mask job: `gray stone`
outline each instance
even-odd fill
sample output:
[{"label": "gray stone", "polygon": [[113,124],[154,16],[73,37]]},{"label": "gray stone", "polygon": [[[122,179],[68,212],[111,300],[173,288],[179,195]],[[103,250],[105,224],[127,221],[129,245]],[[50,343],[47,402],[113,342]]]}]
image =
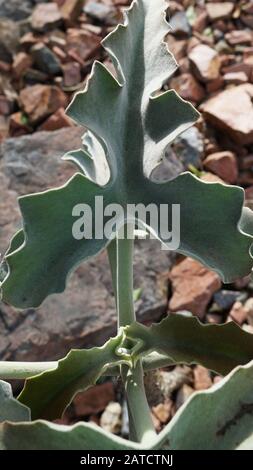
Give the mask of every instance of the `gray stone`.
[{"label": "gray stone", "polygon": [[191,27],[188,21],[186,13],[182,11],[175,13],[169,21],[170,25],[172,29],[172,34],[175,36],[189,36],[191,33]]},{"label": "gray stone", "polygon": [[18,25],[14,22],[8,19],[0,18],[0,60],[7,61],[5,62],[11,63],[15,52],[17,48],[19,40],[19,29]]},{"label": "gray stone", "polygon": [[49,75],[50,76],[55,76],[61,74],[62,71],[60,62],[55,54],[46,46],[42,43],[39,43],[34,46],[31,51],[32,56],[34,60],[35,65],[40,71],[45,73]]},{"label": "gray stone", "polygon": [[32,0],[0,0],[0,16],[2,17],[6,17],[16,21],[25,19],[26,18],[30,15],[35,2]]},{"label": "gray stone", "polygon": [[225,290],[221,290],[214,294],[214,298],[213,299],[216,305],[222,310],[229,310],[236,301],[239,300],[240,296],[241,296],[241,292],[237,291]]},{"label": "gray stone", "polygon": [[185,168],[181,161],[178,158],[172,148],[168,147],[165,153],[164,157],[162,161],[153,171],[150,178],[154,181],[161,182],[169,181],[173,179],[177,176],[184,171]]},{"label": "gray stone", "polygon": [[200,132],[196,127],[191,127],[186,131],[181,134],[173,143],[173,148],[177,156],[182,163],[185,169],[187,169],[189,165],[193,165],[194,167],[199,168],[203,154],[204,150],[204,141],[203,136]]},{"label": "gray stone", "polygon": [[66,139],[66,129],[50,132],[41,132],[16,138],[10,138],[5,140],[0,147],[0,171],[10,180],[9,184],[9,188],[17,192],[21,195],[39,191],[63,184],[74,172],[74,166],[62,161],[60,158],[65,153],[69,151],[80,147],[81,141],[81,137],[84,133],[84,129],[79,127],[68,128]]},{"label": "gray stone", "polygon": [[[72,348],[89,347],[102,344],[108,337],[116,333],[116,312],[109,267],[106,251],[82,265],[71,276],[64,294],[50,296],[37,310],[29,309],[22,312],[4,304],[0,303],[0,359],[13,360],[43,360],[60,358]],[[70,163],[60,161],[59,157],[68,150],[80,147],[80,140],[84,130],[77,127],[68,129],[68,136],[66,140],[66,129],[53,132],[39,132],[32,135],[9,139],[2,144],[0,152],[0,178],[1,190],[0,211],[0,245],[2,252],[7,248],[7,241],[20,225],[20,218],[16,196],[36,191],[41,191],[53,186],[58,186],[76,171]],[[136,305],[137,316],[139,320],[146,322],[158,320],[166,313],[168,300],[168,271],[171,267],[172,253],[160,250],[160,244],[154,240],[136,241],[134,268],[134,285],[141,293]]]},{"label": "gray stone", "polygon": [[94,19],[105,23],[109,25],[113,25],[117,23],[117,18],[115,12],[115,7],[101,3],[97,3],[94,1],[90,1],[85,4],[84,8],[84,12],[88,15]]}]

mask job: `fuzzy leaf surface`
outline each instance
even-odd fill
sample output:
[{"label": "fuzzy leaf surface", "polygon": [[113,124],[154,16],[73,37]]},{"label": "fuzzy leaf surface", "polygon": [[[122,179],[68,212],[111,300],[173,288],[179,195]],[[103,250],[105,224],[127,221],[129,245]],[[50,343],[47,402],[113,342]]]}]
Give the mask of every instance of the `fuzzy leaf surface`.
[{"label": "fuzzy leaf surface", "polygon": [[[252,212],[243,213],[244,192],[241,188],[214,183],[204,183],[190,173],[185,173],[170,182],[159,184],[152,181],[152,171],[160,163],[167,145],[197,120],[200,115],[191,105],[183,100],[172,90],[162,92],[161,87],[175,71],[177,66],[164,41],[169,28],[163,16],[167,5],[164,0],[135,0],[127,13],[124,25],[120,25],[102,42],[113,61],[116,69],[116,77],[111,74],[102,63],[95,62],[85,90],[76,94],[67,112],[76,122],[90,131],[83,141],[83,148],[69,154],[66,158],[77,164],[81,173],[74,176],[63,187],[20,198],[20,206],[24,222],[24,242],[7,254],[8,273],[2,285],[3,300],[19,308],[38,307],[47,296],[64,290],[69,273],[83,261],[98,253],[108,245],[108,239],[117,228],[117,224],[127,219],[127,206],[142,204],[146,207],[152,203],[158,208],[165,204],[170,231],[172,218],[172,205],[180,205],[180,244],[174,247],[179,252],[192,257],[219,273],[226,283],[250,273],[252,266],[251,248],[253,223],[242,223],[245,218],[252,220]],[[96,213],[96,195],[103,198],[104,207],[116,203],[122,207],[123,213],[117,213],[108,234],[103,233],[99,239],[93,231],[91,238],[74,239],[72,232],[72,226],[77,217],[72,215],[73,208],[79,204],[87,204]],[[137,213],[134,217],[165,244],[169,244],[170,237],[164,234],[153,220],[147,220],[143,214]],[[113,214],[99,212],[97,221],[104,229]]]}]

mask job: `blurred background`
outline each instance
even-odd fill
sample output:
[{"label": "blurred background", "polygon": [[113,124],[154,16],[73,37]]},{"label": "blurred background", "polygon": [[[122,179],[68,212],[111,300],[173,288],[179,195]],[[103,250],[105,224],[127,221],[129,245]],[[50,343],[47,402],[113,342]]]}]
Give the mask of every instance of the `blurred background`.
[{"label": "blurred background", "polygon": [[[80,147],[80,139],[84,131],[66,117],[64,110],[75,92],[82,89],[89,75],[93,61],[99,58],[113,73],[113,67],[99,42],[122,20],[122,10],[132,2],[125,0],[57,0],[53,1],[27,0],[0,0],[0,254],[4,253],[11,237],[20,225],[20,216],[17,200],[18,196],[47,189],[64,183],[76,170],[71,164],[59,159],[65,152]],[[221,181],[227,184],[237,184],[245,188],[246,197],[245,204],[253,208],[253,0],[232,0],[227,2],[196,0],[169,1],[170,8],[166,14],[172,29],[165,39],[180,68],[164,87],[176,89],[181,97],[192,102],[201,112],[201,117],[195,126],[180,136],[167,151],[165,161],[153,176],[160,179],[170,179],[187,169],[205,181]],[[0,360],[14,360],[29,361],[59,359],[72,348],[89,347],[101,344],[116,331],[115,307],[106,252],[80,267],[71,277],[64,293],[47,299],[40,308],[19,311],[0,303]],[[160,244],[154,241],[136,243],[134,268],[135,272],[135,302],[138,319],[147,324],[178,312],[190,312],[205,323],[235,322],[248,332],[253,333],[253,284],[248,277],[225,287],[217,275],[189,258],[176,257],[173,253],[160,251]],[[161,430],[184,402],[194,391],[208,388],[221,378],[201,367],[176,366],[147,375],[146,382],[153,419],[157,430]],[[127,436],[128,430],[126,407],[120,382],[116,379],[104,379],[97,386],[77,396],[60,422],[71,423],[79,420],[94,421],[110,431]],[[22,384],[15,382],[14,387],[17,392]]]}]

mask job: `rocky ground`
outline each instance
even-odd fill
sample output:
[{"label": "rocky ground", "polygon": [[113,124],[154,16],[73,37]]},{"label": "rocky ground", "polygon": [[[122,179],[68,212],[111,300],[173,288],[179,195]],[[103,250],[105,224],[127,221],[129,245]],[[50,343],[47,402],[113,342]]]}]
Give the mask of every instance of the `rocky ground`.
[{"label": "rocky ground", "polygon": [[[102,38],[121,20],[123,8],[130,4],[129,0],[57,0],[48,2],[36,0],[0,0],[0,176],[1,188],[0,211],[0,253],[4,252],[10,238],[20,223],[17,196],[59,185],[75,172],[69,163],[60,162],[60,156],[69,150],[80,146],[81,129],[75,126],[63,113],[74,92],[83,88],[95,58],[112,67],[100,44]],[[167,152],[167,164],[156,177],[173,177],[187,168],[205,181],[222,181],[229,184],[239,184],[246,189],[246,204],[253,207],[253,2],[245,0],[223,2],[198,0],[171,1],[168,16],[172,29],[166,40],[179,65],[178,71],[164,87],[175,88],[182,97],[192,102],[202,113],[197,125],[178,138]],[[0,359],[31,360],[60,358],[72,347],[87,347],[103,343],[108,336],[114,334],[116,325],[114,302],[106,254],[80,267],[72,277],[65,294],[50,297],[38,310],[19,312],[4,304],[0,304]],[[135,262],[136,307],[138,318],[146,323],[161,319],[164,315],[182,311],[189,311],[205,323],[237,322],[243,329],[253,333],[253,283],[247,278],[225,287],[218,277],[195,261],[175,257],[160,250],[159,243],[137,243]],[[161,429],[194,390],[206,389],[219,379],[200,366],[193,368],[177,366],[146,378],[153,418],[157,429]],[[68,423],[82,419],[95,421],[107,429],[127,436],[128,429],[126,408],[120,383],[116,380],[103,382],[89,391],[79,395],[66,413],[63,420]],[[157,391],[156,382],[162,391]]]}]

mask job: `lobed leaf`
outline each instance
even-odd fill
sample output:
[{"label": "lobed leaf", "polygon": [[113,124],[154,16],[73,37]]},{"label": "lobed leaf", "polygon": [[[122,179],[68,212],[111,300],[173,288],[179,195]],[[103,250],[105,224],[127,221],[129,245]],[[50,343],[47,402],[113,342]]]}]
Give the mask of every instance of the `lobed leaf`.
[{"label": "lobed leaf", "polygon": [[[196,393],[191,396],[165,428],[145,449],[154,450],[253,450],[253,444],[253,361],[247,365],[236,369],[225,378],[208,390]],[[0,450],[111,450],[144,450],[144,446],[107,433],[96,425],[84,423],[79,423],[73,426],[64,426],[42,421],[37,421],[30,423],[6,423],[0,424]]]},{"label": "lobed leaf", "polygon": [[[20,198],[20,206],[24,221],[24,242],[6,254],[5,261],[8,265],[8,272],[2,284],[3,299],[19,308],[38,307],[49,294],[64,291],[68,274],[79,264],[108,246],[109,240],[104,233],[100,239],[92,233],[92,239],[84,238],[77,240],[72,236],[72,226],[75,219],[72,214],[73,207],[81,203],[88,204],[94,213],[96,205],[96,196],[103,197],[104,207],[117,202],[123,209],[123,215],[117,215],[111,227],[109,239],[117,228],[116,223],[127,218],[127,204],[154,204],[158,207],[168,205],[167,213],[169,225],[172,219],[172,205],[180,205],[180,243],[177,251],[197,259],[220,274],[225,282],[230,282],[249,273],[252,268],[251,248],[253,231],[252,212],[243,210],[244,192],[240,188],[214,183],[204,183],[190,173],[183,174],[172,181],[161,184],[154,183],[151,179],[152,172],[161,160],[166,147],[175,137],[193,124],[198,118],[199,114],[191,105],[183,100],[173,91],[161,92],[161,88],[178,66],[163,40],[170,29],[164,18],[164,12],[167,6],[165,0],[135,0],[127,12],[124,25],[119,25],[102,43],[114,62],[116,77],[109,72],[103,64],[95,61],[90,78],[84,91],[76,94],[67,111],[74,120],[90,131],[83,140],[83,148],[64,157],[77,164],[83,174],[76,174],[64,187]],[[149,226],[151,232],[168,247],[168,239],[152,222],[140,214],[135,214],[135,219]],[[98,218],[102,229],[111,217],[99,213]]]},{"label": "lobed leaf", "polygon": [[145,356],[149,353],[153,351],[159,352],[171,359],[176,363],[200,364],[220,374],[225,375],[238,366],[246,364],[253,359],[253,335],[244,331],[233,322],[221,325],[202,325],[196,317],[188,317],[174,313],[160,322],[149,327],[136,323],[126,327],[126,334],[127,338],[132,339],[137,343],[136,354]]},{"label": "lobed leaf", "polygon": [[87,389],[96,383],[98,379],[108,367],[119,361],[119,355],[117,355],[116,350],[119,345],[121,340],[121,335],[110,339],[104,346],[94,348],[87,350],[73,350],[63,359],[58,362],[58,367],[28,379],[25,384],[24,388],[18,398],[19,402],[27,406],[31,409],[32,419],[44,418],[51,420],[59,418],[77,393]]}]

